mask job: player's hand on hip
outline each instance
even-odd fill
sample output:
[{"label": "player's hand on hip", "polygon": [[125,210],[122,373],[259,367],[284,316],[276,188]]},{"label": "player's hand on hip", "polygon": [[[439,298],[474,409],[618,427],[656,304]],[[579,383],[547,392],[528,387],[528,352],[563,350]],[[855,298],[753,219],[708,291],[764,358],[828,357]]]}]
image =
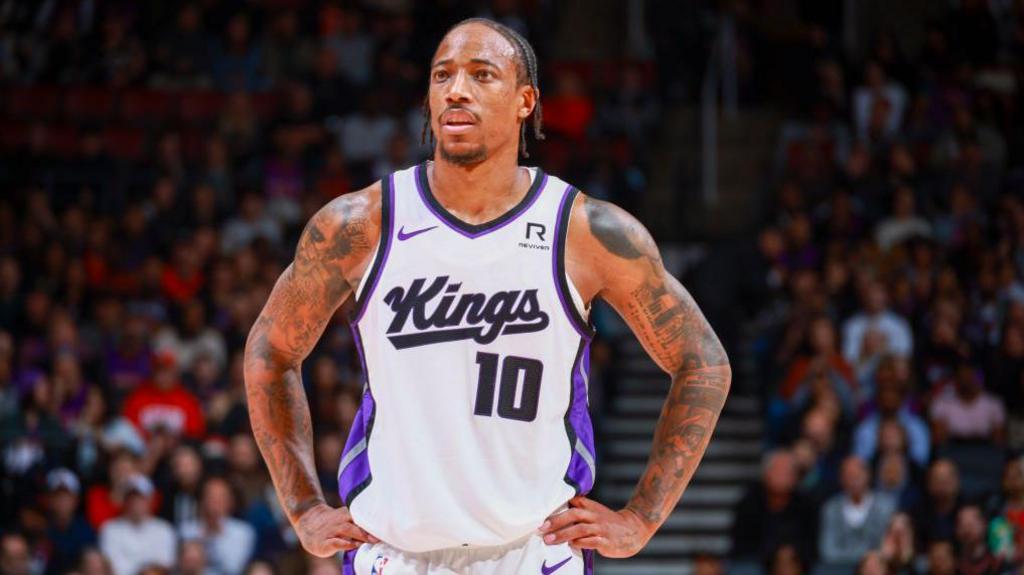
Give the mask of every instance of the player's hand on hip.
[{"label": "player's hand on hip", "polygon": [[583,549],[594,549],[604,557],[618,558],[629,557],[639,552],[646,544],[654,532],[636,513],[627,509],[616,511],[584,496],[577,496],[569,501],[570,508],[563,512],[550,516],[539,529],[545,543],[550,545],[568,542],[571,546]]},{"label": "player's hand on hip", "polygon": [[347,508],[333,508],[323,502],[308,509],[300,515],[295,525],[295,529],[304,549],[311,554],[318,557],[329,557],[339,552],[352,549],[363,543],[376,543],[380,541],[355,524]]}]

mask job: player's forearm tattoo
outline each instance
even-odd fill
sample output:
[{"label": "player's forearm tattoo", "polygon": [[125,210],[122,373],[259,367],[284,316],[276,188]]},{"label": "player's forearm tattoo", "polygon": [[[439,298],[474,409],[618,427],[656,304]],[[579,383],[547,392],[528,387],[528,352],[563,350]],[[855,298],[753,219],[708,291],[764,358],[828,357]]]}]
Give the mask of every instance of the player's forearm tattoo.
[{"label": "player's forearm tattoo", "polygon": [[371,245],[367,221],[356,216],[350,203],[336,201],[314,216],[307,225],[300,239],[293,264],[280,277],[263,310],[250,332],[245,351],[245,380],[251,424],[258,445],[266,461],[279,497],[288,515],[293,521],[306,509],[324,499],[315,468],[311,417],[300,374],[300,364],[313,347],[339,304],[349,295],[351,288],[343,273],[343,261],[360,250],[367,250]]},{"label": "player's forearm tattoo", "polygon": [[666,272],[655,245],[638,223],[601,203],[587,198],[585,205],[592,235],[612,254],[627,260],[643,260],[643,280],[618,307],[654,360],[674,377],[672,386],[658,422],[648,465],[627,507],[654,525],[660,525],[674,507],[693,474],[707,446],[730,387],[731,372],[724,349],[691,296],[676,279]]}]

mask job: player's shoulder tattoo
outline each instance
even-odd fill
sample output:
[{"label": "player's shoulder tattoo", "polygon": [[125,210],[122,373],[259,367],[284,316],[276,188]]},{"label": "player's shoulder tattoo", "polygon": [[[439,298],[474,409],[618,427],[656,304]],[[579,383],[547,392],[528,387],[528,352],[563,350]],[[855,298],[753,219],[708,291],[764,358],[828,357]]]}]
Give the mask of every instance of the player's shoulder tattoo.
[{"label": "player's shoulder tattoo", "polygon": [[365,189],[340,196],[332,200],[317,212],[306,225],[297,247],[294,271],[302,271],[313,258],[323,261],[341,261],[350,257],[368,253],[373,247],[378,239],[380,220],[380,186],[376,185]]},{"label": "player's shoulder tattoo", "polygon": [[590,233],[608,252],[625,259],[635,259],[643,257],[657,257],[657,251],[649,234],[637,220],[626,211],[611,203],[595,199],[584,195],[583,200],[583,207],[588,223]]}]

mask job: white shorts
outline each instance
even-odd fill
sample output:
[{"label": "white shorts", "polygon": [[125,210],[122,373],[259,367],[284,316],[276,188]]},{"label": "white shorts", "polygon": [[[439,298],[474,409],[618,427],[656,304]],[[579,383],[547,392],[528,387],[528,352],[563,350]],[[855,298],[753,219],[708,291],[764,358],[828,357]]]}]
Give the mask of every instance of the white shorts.
[{"label": "white shorts", "polygon": [[365,544],[344,554],[342,575],[593,575],[593,554],[591,550],[581,550],[571,547],[566,543],[551,545],[545,544],[539,534],[531,534],[518,540],[501,546],[445,549],[421,553],[412,553],[399,550],[384,543]]}]

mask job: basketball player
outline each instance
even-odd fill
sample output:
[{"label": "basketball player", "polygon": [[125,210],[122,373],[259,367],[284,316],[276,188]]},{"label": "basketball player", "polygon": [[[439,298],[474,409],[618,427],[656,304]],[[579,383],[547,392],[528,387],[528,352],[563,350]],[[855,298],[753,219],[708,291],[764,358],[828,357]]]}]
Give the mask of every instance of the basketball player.
[{"label": "basketball player", "polygon": [[[518,165],[528,121],[539,138],[541,117],[536,56],[524,38],[493,21],[474,19],[459,23],[444,38],[433,57],[425,111],[436,159],[395,173],[367,188],[335,199],[313,216],[303,232],[292,265],[280,276],[246,346],[245,376],[252,426],[283,506],[305,550],[322,558],[344,550],[343,572],[361,575],[448,574],[511,574],[564,575],[590,573],[593,550],[607,557],[628,557],[640,551],[675,506],[705,450],[731,382],[726,353],[690,295],[665,269],[649,233],[632,217],[615,206],[589,198],[553,175]],[[649,463],[627,507],[615,511],[585,496],[595,482],[595,453],[587,400],[591,302],[600,296],[621,314],[654,360],[673,378],[657,429]],[[339,305],[349,300],[352,330],[366,376],[361,405],[338,469],[342,509],[325,504],[314,465],[310,415],[300,375],[302,363]]]}]

